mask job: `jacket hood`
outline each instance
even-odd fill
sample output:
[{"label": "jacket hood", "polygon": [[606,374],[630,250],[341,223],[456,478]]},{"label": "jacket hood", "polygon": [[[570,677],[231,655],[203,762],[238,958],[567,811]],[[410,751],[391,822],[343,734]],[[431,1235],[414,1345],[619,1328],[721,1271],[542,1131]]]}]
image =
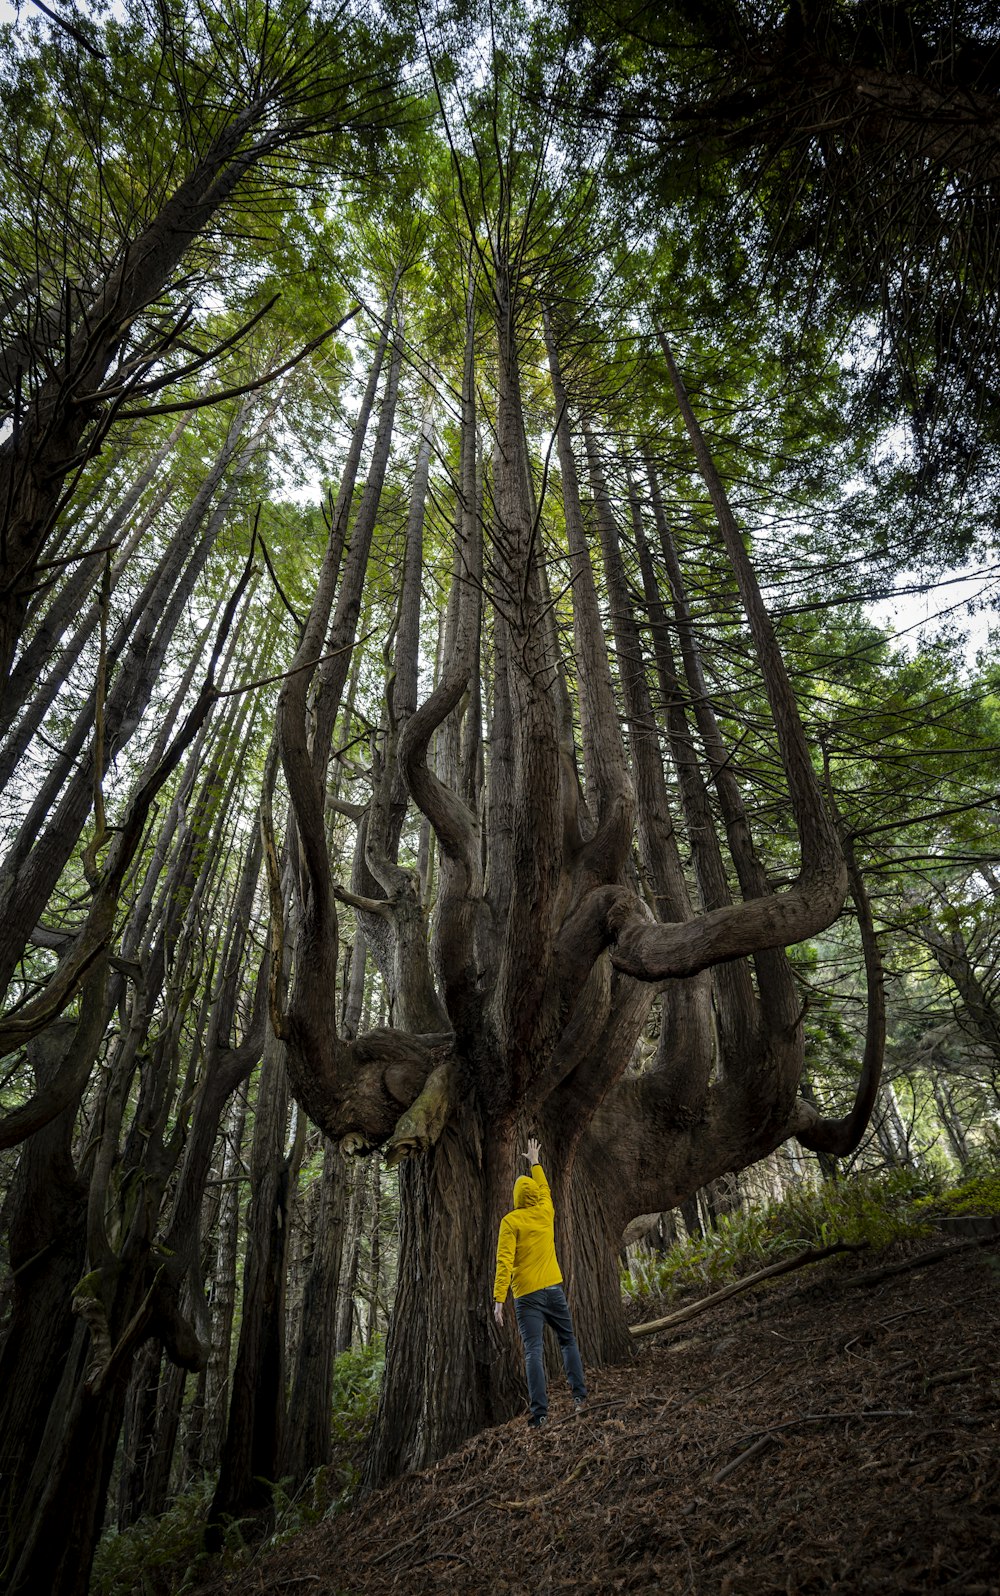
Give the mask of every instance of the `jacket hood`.
[{"label": "jacket hood", "polygon": [[535,1205],[541,1201],[542,1195],[541,1189],[531,1176],[521,1176],[515,1181],[513,1197],[515,1210]]}]

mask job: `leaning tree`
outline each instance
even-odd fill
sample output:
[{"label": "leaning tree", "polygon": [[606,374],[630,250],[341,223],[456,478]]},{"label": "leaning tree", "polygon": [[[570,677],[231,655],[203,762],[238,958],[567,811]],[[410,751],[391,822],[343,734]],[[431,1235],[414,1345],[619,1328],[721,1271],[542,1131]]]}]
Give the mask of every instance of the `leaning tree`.
[{"label": "leaning tree", "polygon": [[[710,692],[658,477],[655,438],[632,451],[632,498],[614,489],[607,439],[563,356],[580,348],[560,277],[595,217],[584,192],[547,188],[545,138],[504,102],[497,71],[452,143],[451,236],[463,238],[465,354],[461,376],[451,580],[435,687],[418,702],[421,570],[433,417],[427,417],[415,467],[393,646],[365,804],[333,804],[358,826],[352,882],[334,880],[328,845],[330,747],[356,632],[370,532],[343,537],[350,494],[341,493],[308,622],[278,703],[278,737],[291,814],[283,849],[266,807],[263,826],[272,905],[271,1016],[298,1103],[347,1152],[377,1147],[401,1167],[399,1281],[369,1480],[428,1462],[485,1424],[514,1412],[520,1385],[513,1337],[496,1333],[490,1309],[494,1240],[527,1132],[541,1136],[560,1221],[559,1241],[586,1358],[599,1363],[624,1356],[629,1344],[618,1292],[617,1255],[624,1226],[637,1214],[669,1208],[708,1180],[761,1158],[789,1137],[831,1152],[854,1145],[867,1118],[882,1043],[876,948],[865,934],[873,1002],[857,1104],[844,1121],[825,1123],[797,1093],[804,1057],[801,1004],[783,948],[828,927],[846,903],[850,869],[819,785],[779,647],[743,540],[665,336],[662,365],[710,500],[770,712],[801,856],[796,879],[778,891],[757,848]],[[338,1031],[338,902],[357,915],[387,992],[392,1026],[352,1038]],[[549,516],[555,471],[533,469],[525,406],[547,362],[561,501]],[[400,352],[408,346],[405,270],[388,295],[382,342],[393,347],[381,414],[391,418]],[[411,807],[433,830],[438,862],[430,908],[425,879],[401,857],[400,837]],[[629,1067],[657,1000],[660,1036],[651,1068]],[[865,924],[864,889],[856,874],[852,890]]]}]

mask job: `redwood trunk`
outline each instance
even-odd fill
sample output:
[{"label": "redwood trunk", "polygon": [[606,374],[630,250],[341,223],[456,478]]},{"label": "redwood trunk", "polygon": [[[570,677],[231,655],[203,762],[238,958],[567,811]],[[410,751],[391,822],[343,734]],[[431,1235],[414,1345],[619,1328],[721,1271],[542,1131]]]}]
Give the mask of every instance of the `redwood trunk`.
[{"label": "redwood trunk", "polygon": [[373,1438],[365,1466],[365,1485],[372,1488],[397,1474],[429,1464],[487,1426],[510,1418],[524,1399],[518,1338],[510,1308],[503,1332],[494,1325],[491,1303],[497,1229],[501,1215],[509,1207],[513,1172],[512,1141],[492,1142],[468,1110],[445,1130],[436,1147],[400,1165],[400,1217],[398,1286],[388,1332],[385,1373]]}]

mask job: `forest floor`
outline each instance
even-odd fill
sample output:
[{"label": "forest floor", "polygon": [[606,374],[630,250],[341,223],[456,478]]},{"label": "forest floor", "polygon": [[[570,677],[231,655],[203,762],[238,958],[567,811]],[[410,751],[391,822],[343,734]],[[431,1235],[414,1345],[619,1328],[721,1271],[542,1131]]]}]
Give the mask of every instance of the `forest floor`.
[{"label": "forest floor", "polygon": [[[254,1558],[237,1576],[201,1588],[200,1595],[419,1596],[423,1593],[653,1592],[721,1596],[936,1592],[1000,1596],[1000,1375],[997,1326],[1000,1301],[1000,1236],[985,1245],[966,1244],[934,1264],[872,1280],[873,1266],[914,1259],[938,1243],[901,1244],[878,1256],[842,1257],[735,1297],[686,1325],[640,1342],[632,1365],[594,1372],[586,1415],[576,1419],[565,1391],[554,1390],[548,1427],[531,1432],[524,1417],[483,1433],[437,1465],[400,1481]],[[643,1319],[656,1317],[656,1303],[643,1305]]]}]

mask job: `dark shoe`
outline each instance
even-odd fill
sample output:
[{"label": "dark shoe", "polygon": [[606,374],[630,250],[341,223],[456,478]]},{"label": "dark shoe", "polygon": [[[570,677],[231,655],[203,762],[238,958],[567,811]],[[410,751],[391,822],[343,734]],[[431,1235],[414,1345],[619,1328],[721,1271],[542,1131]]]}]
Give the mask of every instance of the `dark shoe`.
[{"label": "dark shoe", "polygon": [[574,1413],[577,1418],[581,1417],[586,1413],[588,1406],[587,1398],[574,1398]]},{"label": "dark shoe", "polygon": [[528,1424],[528,1428],[539,1429],[547,1425],[547,1417],[543,1415],[536,1417],[529,1418]]}]

